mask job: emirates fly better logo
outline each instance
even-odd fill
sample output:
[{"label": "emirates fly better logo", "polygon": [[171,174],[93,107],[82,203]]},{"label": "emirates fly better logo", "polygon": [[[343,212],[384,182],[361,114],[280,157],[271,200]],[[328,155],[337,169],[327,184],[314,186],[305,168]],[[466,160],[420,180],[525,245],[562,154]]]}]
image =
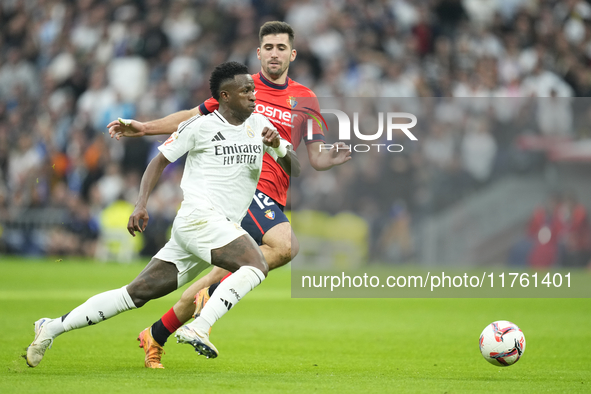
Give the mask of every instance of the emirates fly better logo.
[{"label": "emirates fly better logo", "polygon": [[[409,129],[417,125],[417,119],[415,115],[405,112],[378,112],[378,131],[372,134],[365,134],[361,132],[359,124],[359,112],[353,112],[353,127],[351,127],[351,121],[348,115],[343,111],[335,109],[321,109],[320,113],[309,107],[304,107],[311,112],[305,112],[309,117],[307,121],[307,137],[309,140],[313,139],[314,129],[314,121],[321,129],[328,130],[327,124],[322,114],[332,114],[337,116],[338,125],[339,141],[351,141],[351,128],[355,137],[368,143],[353,144],[345,147],[341,147],[331,144],[321,144],[319,150],[330,150],[334,145],[337,150],[346,150],[358,152],[381,151],[385,151],[394,153],[403,151],[403,146],[395,143],[390,143],[393,139],[394,132],[402,132],[406,137],[412,141],[417,141],[416,137]],[[376,143],[375,141],[383,140],[384,128],[385,122],[386,143]],[[402,123],[398,123],[405,118],[411,122]],[[374,140],[374,144],[369,142]]]}]

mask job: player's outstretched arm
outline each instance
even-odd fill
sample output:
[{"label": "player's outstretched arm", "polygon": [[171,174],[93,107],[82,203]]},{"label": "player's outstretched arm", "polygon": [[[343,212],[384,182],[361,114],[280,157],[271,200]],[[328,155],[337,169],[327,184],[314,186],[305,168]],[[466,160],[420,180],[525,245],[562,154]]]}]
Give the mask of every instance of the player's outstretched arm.
[{"label": "player's outstretched arm", "polygon": [[277,156],[277,162],[288,175],[296,177],[300,175],[301,166],[296,154],[293,152],[291,144],[286,141],[281,139],[277,130],[273,128],[265,127],[262,133],[264,144],[274,149]]},{"label": "player's outstretched arm", "polygon": [[141,122],[130,119],[118,119],[111,122],[107,126],[111,138],[115,138],[118,140],[122,137],[141,137],[147,135],[152,135],[171,134],[176,131],[180,123],[192,117],[200,114],[199,108],[196,107],[190,110],[185,110],[174,113],[163,118],[147,122]]},{"label": "player's outstretched arm", "polygon": [[[135,237],[135,231],[143,232],[147,226],[149,218],[149,216],[146,208],[149,195],[158,181],[163,171],[170,162],[162,153],[159,153],[148,165],[141,179],[140,189],[137,201],[133,212],[129,219],[127,227],[129,233]],[[140,221],[144,222],[140,225]]]},{"label": "player's outstretched arm", "polygon": [[335,143],[330,149],[324,149],[325,144],[319,142],[315,142],[310,144],[306,145],[310,163],[315,170],[320,171],[327,170],[335,166],[343,164],[351,159],[351,148],[342,142]]}]

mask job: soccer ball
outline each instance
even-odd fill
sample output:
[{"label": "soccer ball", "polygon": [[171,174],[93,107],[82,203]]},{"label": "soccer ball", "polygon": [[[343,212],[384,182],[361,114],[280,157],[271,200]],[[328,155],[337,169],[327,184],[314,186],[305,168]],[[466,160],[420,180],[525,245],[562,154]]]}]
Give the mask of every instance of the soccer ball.
[{"label": "soccer ball", "polygon": [[512,365],[518,361],[523,354],[526,344],[524,334],[518,326],[511,322],[502,320],[494,322],[485,327],[480,336],[479,344],[480,350],[484,358],[493,365],[504,367]]}]

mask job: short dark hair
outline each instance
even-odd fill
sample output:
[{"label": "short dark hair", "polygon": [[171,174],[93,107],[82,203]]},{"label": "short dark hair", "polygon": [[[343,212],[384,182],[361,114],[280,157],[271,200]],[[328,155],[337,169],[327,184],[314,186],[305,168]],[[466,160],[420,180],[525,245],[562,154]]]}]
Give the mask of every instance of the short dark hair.
[{"label": "short dark hair", "polygon": [[262,25],[259,31],[259,40],[261,44],[264,37],[268,35],[281,34],[288,34],[290,45],[293,49],[294,38],[295,34],[293,29],[288,23],[281,21],[268,21]]},{"label": "short dark hair", "polygon": [[215,68],[210,77],[210,90],[213,97],[217,100],[219,100],[220,94],[220,88],[223,82],[229,79],[234,79],[235,75],[249,74],[247,66],[241,63],[230,61],[231,62],[226,62],[219,65]]}]

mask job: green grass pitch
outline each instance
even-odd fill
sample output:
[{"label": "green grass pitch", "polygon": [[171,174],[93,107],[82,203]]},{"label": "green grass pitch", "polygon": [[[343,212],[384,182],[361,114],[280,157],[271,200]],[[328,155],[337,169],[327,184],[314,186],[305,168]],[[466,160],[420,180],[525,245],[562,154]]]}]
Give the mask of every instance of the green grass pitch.
[{"label": "green grass pitch", "polygon": [[[163,360],[166,370],[148,370],[143,367],[143,352],[136,341],[137,334],[172,306],[179,296],[180,291],[97,325],[67,333],[58,338],[38,368],[28,368],[20,356],[33,338],[33,322],[39,318],[60,316],[96,293],[122,286],[135,277],[143,265],[44,260],[27,261],[0,256],[0,357],[3,367],[0,374],[0,393],[258,393],[342,393],[423,392],[430,393],[495,392],[500,393],[591,392],[591,299],[290,299],[290,269],[279,269],[214,326],[211,338],[221,355],[212,361],[198,356],[190,346],[177,344],[170,339]],[[478,349],[479,334],[488,323],[501,319],[513,320],[525,333],[527,345],[523,358],[513,367],[500,368],[490,365],[481,356]]]}]

